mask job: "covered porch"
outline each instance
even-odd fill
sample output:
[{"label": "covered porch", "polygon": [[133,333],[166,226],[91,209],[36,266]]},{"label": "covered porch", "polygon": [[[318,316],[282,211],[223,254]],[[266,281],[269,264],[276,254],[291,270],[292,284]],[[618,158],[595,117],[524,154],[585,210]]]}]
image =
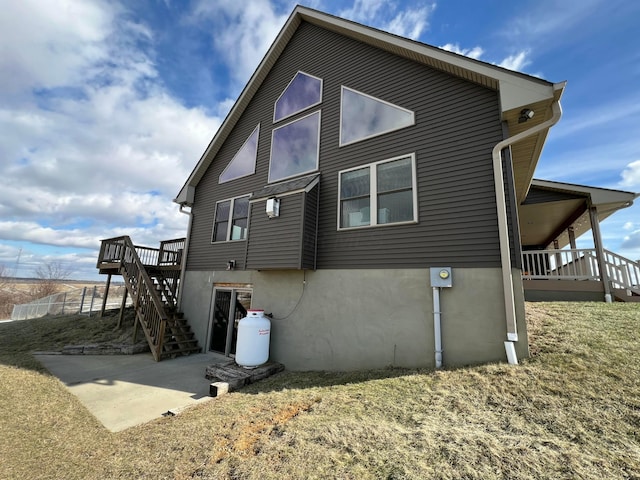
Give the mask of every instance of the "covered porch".
[{"label": "covered porch", "polygon": [[[533,180],[526,198],[519,207],[519,222],[522,251],[523,285],[526,299],[532,301],[555,300],[640,301],[640,263],[621,256],[604,248],[599,224],[610,215],[631,205],[638,194],[630,192],[541,180]],[[593,248],[577,248],[576,239],[588,231],[592,232]]]}]

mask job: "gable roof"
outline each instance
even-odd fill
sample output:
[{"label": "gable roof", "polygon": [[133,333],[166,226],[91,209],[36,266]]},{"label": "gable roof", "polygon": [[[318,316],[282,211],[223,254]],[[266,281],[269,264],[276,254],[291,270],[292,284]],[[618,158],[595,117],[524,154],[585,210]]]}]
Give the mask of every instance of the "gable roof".
[{"label": "gable roof", "polygon": [[[516,134],[546,120],[551,117],[551,104],[560,98],[565,83],[555,84],[539,78],[513,71],[366,26],[305,7],[297,5],[208,146],[174,201],[180,204],[192,205],[196,187],[224,142],[245,110],[301,23],[307,22],[325,29],[478,84],[499,92],[502,119],[507,122],[509,135]],[[524,200],[547,133],[546,129],[512,146],[512,158],[516,188],[519,200]],[[532,120],[522,124],[517,123],[520,112],[525,106],[537,112]]]}]

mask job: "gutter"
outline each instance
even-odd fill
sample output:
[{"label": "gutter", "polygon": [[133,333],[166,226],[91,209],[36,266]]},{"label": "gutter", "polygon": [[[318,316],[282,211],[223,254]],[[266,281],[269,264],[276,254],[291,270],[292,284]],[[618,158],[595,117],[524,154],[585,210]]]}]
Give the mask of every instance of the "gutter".
[{"label": "gutter", "polygon": [[[509,364],[518,364],[513,343],[518,341],[517,325],[511,264],[509,235],[506,208],[506,199],[504,187],[504,180],[502,162],[502,150],[526,138],[536,134],[555,125],[560,119],[562,115],[562,109],[558,98],[552,104],[552,117],[536,126],[503,140],[494,146],[492,154],[495,190],[497,206],[500,252],[507,332],[507,339],[505,347]],[[554,90],[564,88],[564,82],[560,84],[554,84]]]},{"label": "gutter", "polygon": [[188,253],[188,247],[189,249],[191,230],[192,226],[193,214],[190,210],[188,211],[184,210],[185,202],[180,204],[179,212],[189,216],[187,234],[185,241],[185,249],[184,247],[182,262],[180,274],[180,282],[178,295],[177,302],[178,310],[181,311],[184,278],[186,270],[186,264]]}]

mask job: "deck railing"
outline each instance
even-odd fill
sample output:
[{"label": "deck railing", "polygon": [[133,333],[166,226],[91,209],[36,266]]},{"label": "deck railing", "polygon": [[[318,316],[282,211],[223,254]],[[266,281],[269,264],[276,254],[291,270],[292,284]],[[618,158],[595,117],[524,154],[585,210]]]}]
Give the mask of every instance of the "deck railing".
[{"label": "deck railing", "polygon": [[[180,266],[182,259],[182,254],[185,244],[185,238],[162,241],[159,248],[145,247],[147,246],[132,245],[143,265],[148,266]],[[118,263],[122,257],[122,250],[124,247],[124,239],[129,237],[123,236],[102,240],[97,266],[99,268],[102,263]]]},{"label": "deck railing", "polygon": [[[595,249],[576,249],[554,250],[546,250],[526,251],[522,253],[523,265],[523,279],[570,280],[586,280],[601,281],[601,275]],[[640,294],[640,264],[605,249],[603,261],[609,281],[612,287],[621,289]]]},{"label": "deck railing", "polygon": [[632,261],[608,250],[604,250],[605,262],[607,269],[607,273],[610,281],[614,287],[628,290],[638,294],[640,293],[640,263]]},{"label": "deck railing", "polygon": [[558,279],[581,280],[599,280],[600,276],[595,249],[569,249],[565,250],[546,250],[524,251],[522,255],[523,259],[523,278],[528,279]]}]

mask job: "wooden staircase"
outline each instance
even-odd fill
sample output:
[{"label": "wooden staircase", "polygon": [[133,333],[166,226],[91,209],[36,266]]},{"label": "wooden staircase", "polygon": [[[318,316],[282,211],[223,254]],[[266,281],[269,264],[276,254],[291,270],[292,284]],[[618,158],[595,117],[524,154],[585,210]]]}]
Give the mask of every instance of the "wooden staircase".
[{"label": "wooden staircase", "polygon": [[161,242],[160,249],[135,246],[127,235],[102,241],[97,267],[101,273],[122,275],[128,293],[132,298],[135,311],[135,337],[139,328],[143,330],[155,361],[201,352],[201,348],[187,321],[177,309],[177,300],[185,239],[179,239]]}]

